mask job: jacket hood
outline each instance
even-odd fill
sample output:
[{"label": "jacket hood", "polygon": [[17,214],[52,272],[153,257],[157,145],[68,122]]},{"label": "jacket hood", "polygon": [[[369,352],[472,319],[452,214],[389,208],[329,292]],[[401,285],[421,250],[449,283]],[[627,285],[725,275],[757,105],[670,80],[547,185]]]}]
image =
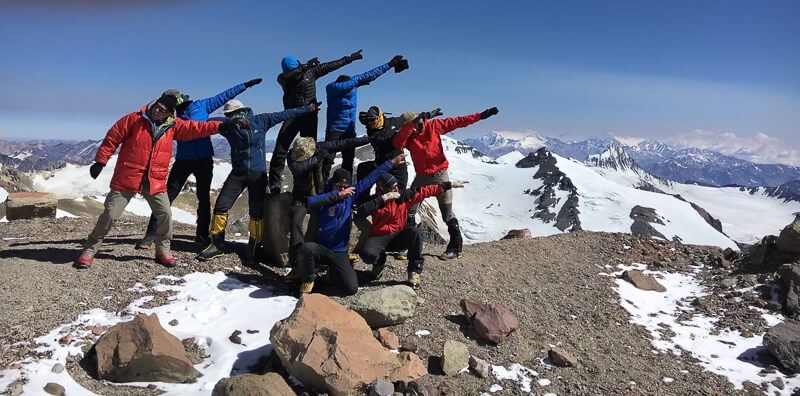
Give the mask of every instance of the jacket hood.
[{"label": "jacket hood", "polygon": [[299,61],[294,57],[290,56],[287,56],[282,59],[281,63],[282,71],[286,72],[295,68],[299,66]]}]

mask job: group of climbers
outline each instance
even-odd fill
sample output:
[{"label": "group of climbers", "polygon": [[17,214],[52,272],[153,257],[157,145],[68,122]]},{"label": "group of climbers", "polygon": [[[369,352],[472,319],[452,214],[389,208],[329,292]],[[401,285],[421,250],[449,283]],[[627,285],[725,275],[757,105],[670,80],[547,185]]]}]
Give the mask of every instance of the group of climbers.
[{"label": "group of climbers", "polygon": [[[450,234],[450,242],[440,260],[462,258],[462,236],[452,208],[452,188],[462,187],[466,181],[450,181],[447,163],[439,136],[499,113],[496,107],[464,117],[437,119],[442,110],[417,113],[408,110],[397,117],[389,117],[376,105],[357,115],[367,134],[356,136],[357,88],[368,84],[393,68],[397,74],[409,68],[408,61],[399,54],[384,64],[358,75],[342,75],[326,86],[327,106],[325,141],[317,142],[318,112],[322,103],[316,97],[316,79],[363,57],[360,50],[336,60],[321,64],[316,57],[302,64],[295,57],[283,57],[277,80],[283,90],[284,111],[256,114],[234,97],[262,81],[261,77],[247,81],[210,98],[195,101],[175,90],[169,90],[137,112],[121,118],[108,132],[95,157],[90,173],[95,179],[117,148],[121,148],[103,211],[74,267],[88,269],[107,232],[136,193],[144,195],[153,212],[144,237],[135,246],[143,250],[155,245],[156,261],[171,268],[178,263],[168,250],[172,232],[170,206],[191,174],[195,175],[198,204],[195,242],[204,247],[197,259],[210,260],[223,254],[228,211],[246,188],[249,195],[249,241],[245,257],[248,264],[255,263],[263,241],[265,195],[283,192],[281,174],[287,162],[293,178],[290,224],[289,262],[293,269],[288,276],[300,280],[300,293],[312,292],[319,268],[328,267],[328,280],[345,294],[355,294],[358,284],[348,247],[354,208],[359,218],[371,216],[372,226],[359,256],[372,267],[372,280],[380,279],[385,267],[387,250],[400,252],[397,257],[408,260],[408,283],[418,288],[423,266],[421,231],[416,227],[415,212],[420,201],[436,195],[442,216]],[[208,136],[219,133],[230,143],[232,168],[218,195],[211,218],[209,193],[213,166],[213,148]],[[360,163],[353,181],[354,148],[369,144],[374,150],[375,160]],[[267,130],[282,122],[268,170],[265,145]],[[417,174],[409,189],[404,149],[408,149]],[[173,139],[179,142],[175,161],[167,178]],[[342,165],[329,176],[336,153],[342,153]],[[307,235],[302,232],[305,214],[311,214]],[[209,115],[221,107],[225,117],[209,119]],[[368,193],[377,182],[375,196]]]}]

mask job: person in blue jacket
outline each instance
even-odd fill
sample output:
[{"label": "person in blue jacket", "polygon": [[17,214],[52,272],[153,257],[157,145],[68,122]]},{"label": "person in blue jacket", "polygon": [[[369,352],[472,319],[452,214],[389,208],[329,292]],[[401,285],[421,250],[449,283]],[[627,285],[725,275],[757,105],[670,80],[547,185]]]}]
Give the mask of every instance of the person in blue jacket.
[{"label": "person in blue jacket", "polygon": [[[210,188],[213,171],[213,148],[210,137],[196,139],[185,141],[177,141],[177,150],[174,161],[167,180],[167,194],[170,204],[176,199],[189,176],[193,174],[196,180],[196,194],[198,202],[197,213],[197,221],[195,243],[205,248],[210,243],[209,230],[211,214],[210,201]],[[247,89],[262,82],[262,78],[256,78],[230,88],[215,96],[195,101],[190,100],[188,95],[182,95],[181,102],[175,108],[178,117],[185,120],[207,121],[210,114]],[[136,245],[136,249],[149,249],[154,243],[157,222],[155,216],[151,215],[144,237]]]},{"label": "person in blue jacket", "polygon": [[358,285],[356,274],[351,264],[348,251],[351,226],[351,212],[354,201],[360,194],[367,193],[382,173],[405,163],[405,153],[386,161],[351,188],[352,175],[341,167],[334,172],[328,184],[329,191],[323,194],[308,197],[309,210],[318,210],[320,218],[316,242],[304,242],[297,251],[296,271],[301,281],[300,293],[311,293],[317,274],[322,264],[328,264],[328,280],[341,288],[343,295],[351,295],[356,293]]},{"label": "person in blue jacket", "polygon": [[197,257],[202,260],[209,260],[222,255],[227,221],[227,213],[241,193],[247,188],[249,197],[249,213],[250,217],[249,228],[250,234],[246,257],[249,264],[254,262],[256,253],[262,241],[264,203],[267,185],[267,175],[265,141],[267,130],[277,124],[318,110],[321,102],[277,112],[253,115],[251,109],[243,105],[240,101],[233,99],[225,104],[223,112],[227,118],[236,121],[236,127],[219,132],[230,143],[232,170],[225,181],[215,203],[211,232],[211,242]]},{"label": "person in blue jacket", "polygon": [[[327,103],[327,122],[325,136],[325,142],[355,137],[357,106],[357,88],[369,84],[392,68],[398,73],[408,68],[408,63],[401,55],[397,55],[388,62],[362,74],[350,76],[346,75],[341,75],[333,82],[326,85]],[[355,149],[353,148],[342,151],[342,167],[352,174]],[[335,153],[329,152],[323,162],[323,175],[327,178],[332,167]]]}]

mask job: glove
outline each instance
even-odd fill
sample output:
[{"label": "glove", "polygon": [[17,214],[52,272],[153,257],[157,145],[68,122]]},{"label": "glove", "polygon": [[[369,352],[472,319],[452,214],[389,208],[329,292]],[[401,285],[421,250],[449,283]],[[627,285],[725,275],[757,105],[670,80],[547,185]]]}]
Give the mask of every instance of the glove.
[{"label": "glove", "polygon": [[492,107],[481,112],[480,117],[481,120],[489,118],[490,116],[498,114],[499,111],[497,107]]},{"label": "glove", "polygon": [[399,73],[409,68],[409,65],[407,60],[406,59],[402,59],[396,64],[395,69],[395,73]]},{"label": "glove", "polygon": [[397,199],[400,197],[400,193],[398,192],[387,192],[389,193],[384,193],[381,197],[385,203],[391,200]]},{"label": "glove", "polygon": [[324,162],[325,158],[329,156],[330,155],[328,151],[324,150],[318,149],[314,156],[317,160],[320,165]]},{"label": "glove", "polygon": [[318,66],[320,63],[317,57],[315,57],[310,59],[309,59],[306,64],[310,67]]},{"label": "glove", "polygon": [[443,114],[441,111],[441,108],[435,108],[437,109],[428,112],[424,112],[420,113],[420,117],[421,116],[427,120]]},{"label": "glove", "polygon": [[315,112],[319,111],[321,106],[323,102],[319,101],[315,102],[313,102],[309,105],[310,109],[311,112]]},{"label": "glove", "polygon": [[457,180],[451,182],[451,188],[463,188],[466,183],[469,183],[469,181],[465,180]]},{"label": "glove", "polygon": [[402,59],[402,55],[397,55],[394,57],[387,63],[390,68],[395,67]]},{"label": "glove", "polygon": [[96,162],[89,168],[90,175],[94,180],[98,177],[105,165],[106,164],[98,163],[100,162]]},{"label": "glove", "polygon": [[234,118],[233,121],[234,127],[237,129],[242,129],[249,128],[250,124],[249,120],[245,118]]},{"label": "glove", "polygon": [[264,80],[261,78],[255,78],[257,79],[253,79],[246,82],[243,84],[247,87],[245,88],[249,88],[258,84],[262,82]]},{"label": "glove", "polygon": [[362,49],[359,50],[351,54],[347,57],[348,62],[351,62],[355,60],[363,59],[363,55],[360,53],[364,50]]}]

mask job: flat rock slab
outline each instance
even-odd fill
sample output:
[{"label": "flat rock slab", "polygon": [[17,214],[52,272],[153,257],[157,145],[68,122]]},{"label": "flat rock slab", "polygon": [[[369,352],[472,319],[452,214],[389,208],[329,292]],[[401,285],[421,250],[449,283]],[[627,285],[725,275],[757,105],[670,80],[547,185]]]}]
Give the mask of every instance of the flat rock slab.
[{"label": "flat rock slab", "polygon": [[665,292],[666,288],[662,285],[652,276],[643,274],[641,271],[635,270],[627,270],[622,275],[623,279],[631,283],[636,287],[643,290],[651,290],[659,292]]},{"label": "flat rock slab", "polygon": [[295,396],[296,394],[280,375],[276,373],[268,373],[263,375],[245,374],[220,379],[215,386],[211,396]]},{"label": "flat rock slab", "polygon": [[57,198],[53,193],[33,192],[9,193],[6,203],[6,216],[8,220],[43,218],[55,218],[57,209]]}]

